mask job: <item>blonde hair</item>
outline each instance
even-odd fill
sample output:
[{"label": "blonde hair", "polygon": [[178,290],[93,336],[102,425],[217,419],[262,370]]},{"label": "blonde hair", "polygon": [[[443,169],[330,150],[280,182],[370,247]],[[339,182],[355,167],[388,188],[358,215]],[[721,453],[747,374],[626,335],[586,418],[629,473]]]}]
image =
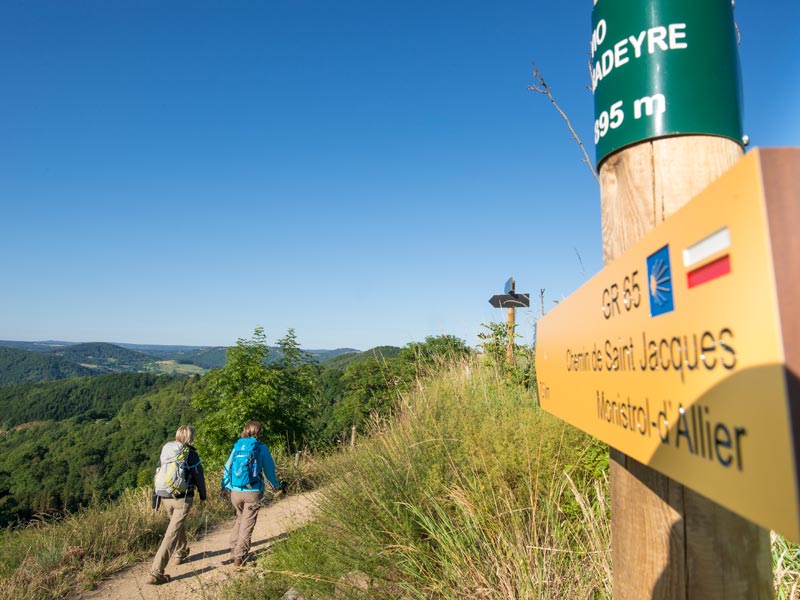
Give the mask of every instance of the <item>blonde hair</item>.
[{"label": "blonde hair", "polygon": [[193,442],[195,434],[195,430],[192,426],[188,425],[183,425],[177,429],[175,437],[176,441],[178,441],[182,443],[191,445]]},{"label": "blonde hair", "polygon": [[256,421],[249,421],[245,426],[242,431],[240,435],[241,438],[247,438],[251,437],[258,438],[262,432],[263,428],[260,422]]}]

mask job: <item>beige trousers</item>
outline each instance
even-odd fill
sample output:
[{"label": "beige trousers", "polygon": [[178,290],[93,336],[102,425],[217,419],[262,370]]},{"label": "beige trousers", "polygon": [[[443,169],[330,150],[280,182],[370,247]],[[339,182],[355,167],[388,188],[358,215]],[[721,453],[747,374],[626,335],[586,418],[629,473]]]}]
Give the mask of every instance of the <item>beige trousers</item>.
[{"label": "beige trousers", "polygon": [[151,573],[163,574],[170,557],[176,554],[185,552],[187,548],[186,529],[186,520],[193,498],[170,499],[162,498],[161,505],[170,514],[170,521],[152,565]]},{"label": "beige trousers", "polygon": [[242,492],[232,491],[230,496],[231,502],[236,511],[236,519],[229,540],[229,545],[235,558],[243,558],[250,550],[252,534],[257,520],[260,500],[262,496],[262,492]]}]

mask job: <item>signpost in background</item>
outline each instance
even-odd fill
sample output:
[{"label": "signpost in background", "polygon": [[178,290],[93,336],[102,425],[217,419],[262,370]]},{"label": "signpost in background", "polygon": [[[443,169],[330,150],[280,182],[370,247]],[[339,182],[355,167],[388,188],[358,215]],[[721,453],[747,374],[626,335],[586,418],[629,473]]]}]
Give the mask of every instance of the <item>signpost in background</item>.
[{"label": "signpost in background", "polygon": [[515,279],[509,278],[506,282],[504,288],[504,294],[491,296],[489,303],[496,308],[507,308],[508,312],[508,321],[507,362],[512,365],[514,361],[515,310],[518,307],[530,307],[530,295],[527,293],[515,293]]}]

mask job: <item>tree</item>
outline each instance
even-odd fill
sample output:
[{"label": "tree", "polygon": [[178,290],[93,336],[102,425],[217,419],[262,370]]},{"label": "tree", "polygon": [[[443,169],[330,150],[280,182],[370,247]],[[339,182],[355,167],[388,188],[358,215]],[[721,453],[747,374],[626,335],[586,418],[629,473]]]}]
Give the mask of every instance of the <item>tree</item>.
[{"label": "tree", "polygon": [[[529,387],[535,387],[536,376],[535,371],[535,351],[533,347],[521,345],[514,343],[515,364],[508,364],[506,355],[509,339],[509,329],[506,323],[491,322],[481,324],[487,331],[479,333],[478,338],[482,341],[479,345],[483,351],[485,363],[496,368],[500,372],[510,381]],[[514,339],[518,338],[515,324],[513,334]]]},{"label": "tree", "polygon": [[264,440],[271,445],[286,443],[291,446],[300,444],[304,438],[314,406],[315,371],[306,356],[299,348],[294,331],[290,329],[278,343],[280,355],[276,361],[269,363],[270,353],[263,327],[257,326],[250,340],[238,339],[236,346],[227,349],[225,366],[208,374],[203,378],[201,389],[193,398],[193,403],[205,416],[199,428],[198,444],[202,449],[205,460],[213,466],[219,466],[224,460],[243,426],[251,420],[259,420],[265,429]]},{"label": "tree", "polygon": [[468,357],[473,352],[463,340],[454,335],[427,336],[424,342],[413,342],[406,345],[400,352],[400,358],[411,363],[416,363],[417,366],[429,369],[441,366],[446,363]]},{"label": "tree", "polygon": [[[502,367],[506,361],[506,353],[508,345],[508,327],[505,323],[491,322],[480,324],[486,331],[478,333],[478,337],[481,341],[479,345],[483,351],[485,362],[498,367]],[[514,334],[516,338],[516,332]]]},{"label": "tree", "polygon": [[382,360],[371,358],[364,361],[350,364],[346,369],[341,381],[344,391],[343,399],[334,407],[332,420],[328,428],[329,433],[336,435],[349,431],[352,425],[361,430],[371,414],[383,415],[388,413],[394,405],[400,393],[408,389],[409,382],[413,380],[413,364],[399,358]]}]

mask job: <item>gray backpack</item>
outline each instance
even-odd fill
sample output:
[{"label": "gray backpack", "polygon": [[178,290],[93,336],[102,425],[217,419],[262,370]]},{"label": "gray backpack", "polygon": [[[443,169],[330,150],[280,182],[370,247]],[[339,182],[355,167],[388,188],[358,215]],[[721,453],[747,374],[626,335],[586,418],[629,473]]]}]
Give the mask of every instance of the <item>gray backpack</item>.
[{"label": "gray backpack", "polygon": [[160,457],[160,465],[155,472],[154,485],[156,494],[162,495],[177,496],[185,494],[188,488],[188,471],[187,462],[189,454],[189,447],[177,441],[169,442],[163,446]]}]

